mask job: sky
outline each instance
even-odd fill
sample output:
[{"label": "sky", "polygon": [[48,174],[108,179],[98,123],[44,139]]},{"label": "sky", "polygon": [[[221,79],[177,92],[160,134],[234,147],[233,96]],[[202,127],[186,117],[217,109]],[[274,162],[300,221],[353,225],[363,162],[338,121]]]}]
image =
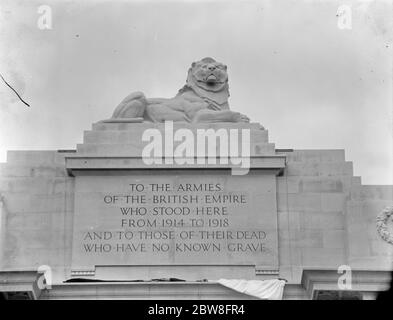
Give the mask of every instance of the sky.
[{"label": "sky", "polygon": [[[84,130],[90,130],[92,123],[109,118],[119,102],[132,91],[143,91],[147,97],[173,97],[185,83],[188,69],[192,62],[208,56],[228,65],[231,109],[244,113],[254,122],[260,122],[269,132],[269,140],[279,148],[306,149],[345,149],[346,161],[353,161],[355,176],[361,176],[363,184],[393,184],[393,115],[392,104],[393,8],[392,1],[324,1],[318,0],[230,1],[108,1],[0,0],[0,72],[3,76],[31,107],[25,106],[4,82],[0,81],[0,162],[6,162],[6,150],[42,150],[75,149],[77,144],[82,142]],[[339,27],[340,6],[344,3],[352,10],[351,29]],[[42,13],[38,7],[48,5],[52,12],[51,29],[39,29],[39,23]]]}]

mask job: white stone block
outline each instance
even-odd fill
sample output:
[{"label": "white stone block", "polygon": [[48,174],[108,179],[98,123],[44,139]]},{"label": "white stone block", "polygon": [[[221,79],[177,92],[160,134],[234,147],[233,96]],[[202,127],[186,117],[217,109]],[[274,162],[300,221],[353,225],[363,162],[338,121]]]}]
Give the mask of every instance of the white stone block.
[{"label": "white stone block", "polygon": [[345,194],[339,193],[321,193],[321,210],[324,212],[341,212],[345,210],[346,196]]},{"label": "white stone block", "polygon": [[345,161],[345,155],[344,150],[296,150],[288,153],[288,162],[306,162],[310,163],[333,162],[341,162]]}]

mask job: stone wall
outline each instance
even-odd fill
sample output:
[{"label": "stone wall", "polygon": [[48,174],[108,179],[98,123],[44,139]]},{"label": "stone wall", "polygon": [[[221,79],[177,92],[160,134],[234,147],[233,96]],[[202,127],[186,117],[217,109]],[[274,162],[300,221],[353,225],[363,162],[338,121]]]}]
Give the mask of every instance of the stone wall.
[{"label": "stone wall", "polygon": [[331,269],[336,270],[341,265],[348,265],[353,269],[390,270],[392,258],[392,246],[383,241],[378,234],[376,228],[376,217],[381,210],[393,203],[393,186],[362,186],[360,177],[354,177],[352,163],[345,160],[344,150],[295,150],[291,152],[284,152],[287,156],[287,165],[283,176],[277,178],[277,190],[279,231],[280,275],[294,283],[299,283],[303,269]]},{"label": "stone wall", "polygon": [[49,265],[58,276],[64,275],[64,268],[69,262],[71,243],[71,232],[73,208],[73,196],[74,180],[66,173],[64,157],[68,154],[55,151],[9,151],[7,155],[7,163],[0,163],[0,192],[2,197],[1,216],[1,226],[0,267],[1,271],[10,270],[35,270],[42,265]]},{"label": "stone wall", "polygon": [[[392,246],[382,240],[376,231],[375,218],[381,210],[393,203],[393,186],[361,186],[361,178],[353,176],[352,163],[345,160],[344,150],[295,150],[275,153],[287,155],[287,165],[282,175],[277,177],[277,203],[278,213],[280,277],[288,279],[290,283],[300,284],[303,269],[328,269],[337,270],[338,266],[345,264],[355,269],[374,270],[390,270],[392,258]],[[44,151],[8,151],[7,163],[0,164],[0,191],[2,200],[1,221],[0,270],[35,270],[42,265],[49,265],[55,272],[55,279],[63,280],[69,278],[72,241],[74,178],[69,176],[65,168],[65,157],[76,154],[72,152]],[[91,154],[98,150],[111,151],[118,150],[120,156],[124,140],[136,137],[127,132],[127,125],[116,125],[116,130],[108,130],[108,125],[95,124],[95,132],[86,132],[84,144],[78,146],[78,154]],[[275,147],[267,141],[267,131],[261,130],[254,136],[252,154],[271,154]]]}]

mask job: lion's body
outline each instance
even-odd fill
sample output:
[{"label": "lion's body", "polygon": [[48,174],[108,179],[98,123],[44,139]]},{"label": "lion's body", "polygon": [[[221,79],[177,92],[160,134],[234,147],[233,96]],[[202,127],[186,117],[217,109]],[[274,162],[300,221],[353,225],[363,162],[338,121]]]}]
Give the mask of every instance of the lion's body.
[{"label": "lion's body", "polygon": [[228,101],[229,96],[228,83],[228,77],[226,71],[226,66],[217,62],[210,58],[205,58],[198,62],[194,63],[189,70],[186,84],[175,97],[170,99],[158,98],[153,98],[147,99],[141,91],[133,93],[124,99],[114,111],[112,118],[133,118],[142,117],[145,121],[162,122],[166,121],[201,122],[247,122],[248,118],[236,112],[230,111]]}]

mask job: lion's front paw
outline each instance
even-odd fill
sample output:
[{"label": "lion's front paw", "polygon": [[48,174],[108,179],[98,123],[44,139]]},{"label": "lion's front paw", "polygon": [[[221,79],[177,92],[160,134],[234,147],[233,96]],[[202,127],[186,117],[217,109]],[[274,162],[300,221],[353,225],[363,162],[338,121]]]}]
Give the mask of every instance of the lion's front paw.
[{"label": "lion's front paw", "polygon": [[247,123],[251,121],[250,120],[246,115],[236,112],[234,112],[233,117],[234,122],[243,122]]}]

